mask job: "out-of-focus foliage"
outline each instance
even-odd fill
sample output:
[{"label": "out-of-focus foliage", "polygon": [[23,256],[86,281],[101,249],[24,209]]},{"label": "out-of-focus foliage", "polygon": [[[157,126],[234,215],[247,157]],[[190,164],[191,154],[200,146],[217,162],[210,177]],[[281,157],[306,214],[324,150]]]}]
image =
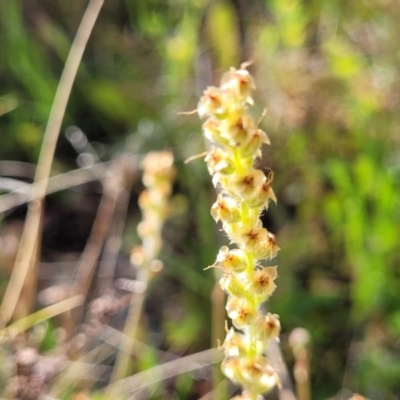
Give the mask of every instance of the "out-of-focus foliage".
[{"label": "out-of-focus foliage", "polygon": [[278,1],[269,3],[272,21],[251,31],[258,40],[255,54],[260,94],[266,100],[270,118],[266,118],[273,142],[279,144],[278,151],[272,147],[267,161],[275,170],[281,198],[279,218],[276,223],[280,225],[279,242],[288,246],[280,254],[280,289],[270,305],[279,309],[283,320],[293,326],[302,324],[310,330],[314,341],[313,362],[315,393],[319,399],[343,383],[349,389],[362,391],[369,398],[397,398],[399,391],[399,365],[396,359],[399,349],[396,324],[399,277],[398,273],[400,228],[398,99],[399,74],[396,66],[399,60],[399,53],[393,46],[393,37],[398,31],[396,20],[400,10],[394,2],[321,2]]},{"label": "out-of-focus foliage", "polygon": [[[214,261],[220,237],[208,212],[215,194],[202,160],[183,165],[185,158],[204,150],[198,119],[176,114],[195,108],[200,91],[208,84],[217,83],[222,71],[250,59],[255,62],[250,68],[258,85],[257,104],[265,104],[268,110],[262,125],[272,140],[259,166],[273,168],[278,203],[265,214],[265,225],[276,235],[280,247],[278,288],[267,307],[280,315],[283,327],[282,346],[290,367],[292,362],[286,335],[298,325],[309,329],[312,339],[312,384],[314,399],[333,397],[343,387],[372,399],[398,399],[400,395],[400,269],[400,141],[399,64],[400,6],[397,1],[241,0],[124,0],[106,2],[87,48],[71,96],[63,129],[73,124],[81,128],[105,162],[125,147],[139,153],[167,148],[174,150],[179,170],[172,216],[165,228],[164,271],[152,284],[147,301],[148,330],[143,333],[155,345],[170,347],[181,354],[210,347],[210,292],[213,285],[213,273],[201,271]],[[0,2],[0,36],[1,40],[0,75],[0,159],[36,162],[44,129],[58,81],[73,38],[86,5],[84,0],[14,0]],[[43,246],[44,259],[54,260],[58,256],[71,261],[82,248],[97,201],[96,189],[91,193],[62,193],[48,198],[50,209]],[[7,277],[11,266],[4,243],[12,236],[22,211],[9,214],[1,226],[0,264],[2,277]],[[124,242],[124,258],[138,239],[135,229],[140,216],[134,203],[141,186],[135,183]],[[59,171],[75,168],[75,153],[63,134],[59,141],[54,168]],[[192,389],[192,382],[185,374],[178,379],[175,398],[185,398]],[[77,241],[67,215],[87,215],[80,222],[82,239]],[[140,363],[147,367],[157,362],[154,354],[147,351]],[[47,332],[42,347],[52,347],[54,338]]]}]

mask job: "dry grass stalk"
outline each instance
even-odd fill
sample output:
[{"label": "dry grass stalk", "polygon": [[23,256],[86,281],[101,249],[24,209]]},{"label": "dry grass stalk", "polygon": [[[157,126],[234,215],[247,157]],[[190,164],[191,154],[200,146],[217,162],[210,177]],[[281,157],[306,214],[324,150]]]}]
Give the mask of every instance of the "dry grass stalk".
[{"label": "dry grass stalk", "polygon": [[36,184],[36,199],[29,203],[28,212],[14,268],[0,308],[1,319],[0,325],[6,325],[12,317],[35,253],[35,245],[37,238],[40,234],[40,227],[41,211],[43,207],[43,200],[46,194],[47,186],[53,160],[56,145],[67,104],[75,77],[82,58],[83,53],[104,0],[91,0],[84,15],[69,54],[59,83],[46,128],[34,180]]}]

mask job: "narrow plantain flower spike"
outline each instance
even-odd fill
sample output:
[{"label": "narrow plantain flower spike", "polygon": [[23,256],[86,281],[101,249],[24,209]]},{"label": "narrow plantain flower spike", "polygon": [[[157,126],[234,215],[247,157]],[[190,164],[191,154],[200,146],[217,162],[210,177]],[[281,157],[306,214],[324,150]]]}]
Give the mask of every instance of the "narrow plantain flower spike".
[{"label": "narrow plantain flower spike", "polygon": [[168,215],[169,210],[168,199],[172,191],[172,185],[176,172],[173,164],[174,160],[172,152],[167,151],[160,152],[151,152],[146,155],[142,162],[143,172],[143,182],[146,189],[139,195],[139,206],[144,217],[138,226],[138,233],[143,242],[143,247],[137,246],[133,249],[131,256],[132,263],[137,267],[150,267],[149,263],[157,256],[160,250],[162,243],[161,233],[162,227]]},{"label": "narrow plantain flower spike", "polygon": [[253,80],[244,63],[240,69],[231,68],[222,78],[220,87],[210,87],[205,90],[198,104],[197,112],[201,118],[207,118],[203,126],[204,136],[213,143],[205,158],[214,185],[220,189],[220,193],[210,212],[214,220],[221,223],[231,242],[231,247],[223,246],[219,251],[216,261],[211,267],[219,268],[224,272],[219,282],[222,288],[228,295],[227,312],[232,321],[233,327],[229,329],[223,345],[226,357],[222,363],[222,372],[234,382],[241,385],[243,389],[242,394],[233,399],[260,400],[262,394],[281,384],[278,375],[265,356],[265,351],[269,340],[279,340],[280,324],[278,316],[270,313],[266,315],[261,312],[260,306],[276,289],[277,266],[262,266],[260,261],[273,259],[279,250],[273,234],[263,227],[260,217],[261,213],[268,208],[269,201],[277,202],[271,185],[273,172],[266,174],[262,171],[254,168],[255,160],[261,156],[261,145],[270,143],[268,136],[261,130],[248,112],[248,106],[253,104],[252,91],[256,88]]}]

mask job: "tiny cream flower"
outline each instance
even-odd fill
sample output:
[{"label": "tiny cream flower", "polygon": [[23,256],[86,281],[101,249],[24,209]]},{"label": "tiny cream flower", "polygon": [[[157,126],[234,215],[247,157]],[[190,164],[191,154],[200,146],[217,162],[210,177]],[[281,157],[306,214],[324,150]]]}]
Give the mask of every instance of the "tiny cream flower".
[{"label": "tiny cream flower", "polygon": [[250,116],[244,115],[238,115],[238,118],[233,118],[226,120],[221,121],[220,128],[221,136],[229,141],[231,146],[240,146],[244,145],[250,141],[254,132],[257,131],[253,121]]},{"label": "tiny cream flower", "polygon": [[232,192],[236,195],[240,196],[244,199],[249,199],[255,196],[258,190],[263,186],[266,181],[266,178],[262,171],[258,170],[253,170],[246,174],[236,176],[232,176],[229,180],[229,187]]},{"label": "tiny cream flower", "polygon": [[236,272],[237,273],[243,272],[247,268],[246,255],[242,250],[238,249],[229,250],[228,246],[222,246],[217,256],[216,262],[211,266],[209,268],[213,267],[220,268],[225,272],[228,273]]},{"label": "tiny cream flower", "polygon": [[264,181],[262,185],[257,187],[254,192],[254,194],[252,198],[247,199],[247,205],[251,208],[262,208],[268,209],[269,201],[272,200],[276,205],[277,200],[274,192],[270,184],[273,180],[273,173],[269,172]]},{"label": "tiny cream flower", "polygon": [[277,245],[275,240],[275,236],[270,232],[267,232],[267,236],[266,240],[261,241],[258,245],[254,250],[255,257],[258,259],[271,259],[275,257],[280,249]]},{"label": "tiny cream flower", "polygon": [[264,182],[262,186],[257,188],[254,193],[253,197],[249,199],[247,203],[250,208],[263,208],[268,209],[269,201],[272,200],[275,204],[277,201],[275,194],[272,189],[267,182]]},{"label": "tiny cream flower", "polygon": [[278,376],[276,372],[269,363],[267,357],[259,356],[253,359],[246,359],[248,358],[241,359],[240,365],[242,378],[246,381],[246,385],[252,392],[261,393],[269,391],[276,386],[280,386],[280,381]]},{"label": "tiny cream flower", "polygon": [[[254,226],[234,226],[232,225],[228,227],[229,231],[228,232],[241,249],[245,249],[249,251],[256,251],[265,243],[269,244],[270,240],[269,233],[266,229],[262,227],[262,223],[259,219]],[[270,245],[267,249],[270,250]]]},{"label": "tiny cream flower", "polygon": [[257,157],[261,158],[262,153],[261,152],[260,147],[263,143],[269,145],[270,141],[266,133],[260,129],[256,129],[253,133],[250,133],[249,137],[247,142],[243,143],[239,148],[240,153],[244,157],[248,157],[256,155]]},{"label": "tiny cream flower", "polygon": [[247,70],[243,68],[239,70],[234,69],[236,68],[231,68],[230,71],[224,74],[221,80],[221,88],[227,90],[231,91],[237,96],[239,96],[240,100],[244,101],[250,104],[254,104],[250,94],[256,87],[254,83],[253,79]]},{"label": "tiny cream flower", "polygon": [[275,266],[273,267],[265,267],[260,270],[255,271],[249,278],[246,288],[248,291],[253,293],[257,295],[263,295],[270,296],[276,288],[274,281],[277,277],[277,267]]},{"label": "tiny cream flower", "polygon": [[241,329],[247,326],[257,318],[257,310],[252,302],[248,301],[247,299],[230,296],[228,300],[226,308],[228,316],[232,319],[232,323],[236,328]]},{"label": "tiny cream flower", "polygon": [[219,282],[222,289],[226,292],[230,294],[239,298],[245,297],[248,292],[247,291],[246,286],[242,279],[241,279],[235,274],[229,273],[231,274],[223,274]]},{"label": "tiny cream flower", "polygon": [[204,122],[203,127],[204,134],[205,136],[209,141],[214,142],[224,148],[230,147],[229,146],[229,141],[221,135],[221,126],[220,121],[213,119],[210,118]]},{"label": "tiny cream flower", "polygon": [[268,313],[268,314],[257,319],[255,323],[257,326],[257,331],[259,335],[259,340],[265,341],[272,339],[279,341],[279,336],[281,327],[278,314],[274,314]]},{"label": "tiny cream flower", "polygon": [[133,266],[134,265],[136,267],[141,267],[144,263],[146,259],[145,260],[145,255],[143,249],[144,248],[140,245],[137,245],[132,248],[130,256],[130,260]]},{"label": "tiny cream flower", "polygon": [[208,153],[205,159],[209,172],[213,175],[219,173],[228,174],[233,171],[233,167],[232,163],[230,159],[221,149],[213,147]]},{"label": "tiny cream flower", "polygon": [[175,176],[175,170],[173,167],[173,154],[167,151],[162,152],[151,152],[147,154],[142,163],[143,171],[143,177],[142,179],[145,186],[153,188],[157,187],[164,183],[170,185],[170,183]]},{"label": "tiny cream flower", "polygon": [[231,357],[235,357],[240,355],[246,352],[246,346],[244,342],[244,335],[237,332],[232,328],[227,332],[227,334],[223,344],[224,351],[226,356]]},{"label": "tiny cream flower", "polygon": [[197,110],[200,117],[209,116],[223,112],[224,101],[223,96],[224,98],[224,92],[220,89],[216,87],[208,87],[205,91],[198,104]]},{"label": "tiny cream flower", "polygon": [[241,370],[240,363],[240,357],[226,357],[222,362],[221,369],[225,376],[229,378],[232,381],[238,383],[242,380]]},{"label": "tiny cream flower", "polygon": [[233,198],[225,196],[223,193],[220,193],[216,201],[211,208],[211,214],[214,220],[217,222],[220,220],[225,223],[234,223],[239,222],[241,217],[239,209],[236,202]]}]

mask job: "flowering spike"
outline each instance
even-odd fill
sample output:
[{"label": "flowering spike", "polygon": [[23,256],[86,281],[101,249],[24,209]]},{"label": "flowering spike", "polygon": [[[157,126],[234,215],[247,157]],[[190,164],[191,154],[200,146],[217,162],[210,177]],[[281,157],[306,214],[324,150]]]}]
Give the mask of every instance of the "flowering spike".
[{"label": "flowering spike", "polygon": [[276,289],[277,266],[260,267],[260,260],[274,258],[279,250],[273,234],[263,227],[260,217],[261,212],[268,207],[270,200],[276,203],[276,197],[271,185],[273,178],[273,172],[266,174],[253,167],[256,158],[261,156],[261,144],[271,144],[267,134],[258,127],[266,111],[256,123],[248,112],[248,105],[253,105],[252,92],[255,88],[253,79],[246,68],[251,63],[243,63],[240,69],[231,68],[222,78],[220,87],[210,87],[206,89],[198,104],[198,115],[207,118],[203,125],[204,135],[213,145],[207,153],[205,160],[214,185],[219,187],[221,191],[211,209],[211,215],[216,222],[221,221],[224,230],[236,248],[221,247],[215,263],[207,268],[220,268],[224,272],[220,280],[221,288],[228,293],[227,313],[236,329],[226,327],[226,337],[224,342],[225,358],[222,364],[222,372],[233,381],[242,385],[243,393],[233,399],[259,400],[262,393],[280,385],[278,376],[264,355],[269,339],[279,340],[280,324],[278,316],[269,313],[265,315],[261,313],[260,306]]}]

